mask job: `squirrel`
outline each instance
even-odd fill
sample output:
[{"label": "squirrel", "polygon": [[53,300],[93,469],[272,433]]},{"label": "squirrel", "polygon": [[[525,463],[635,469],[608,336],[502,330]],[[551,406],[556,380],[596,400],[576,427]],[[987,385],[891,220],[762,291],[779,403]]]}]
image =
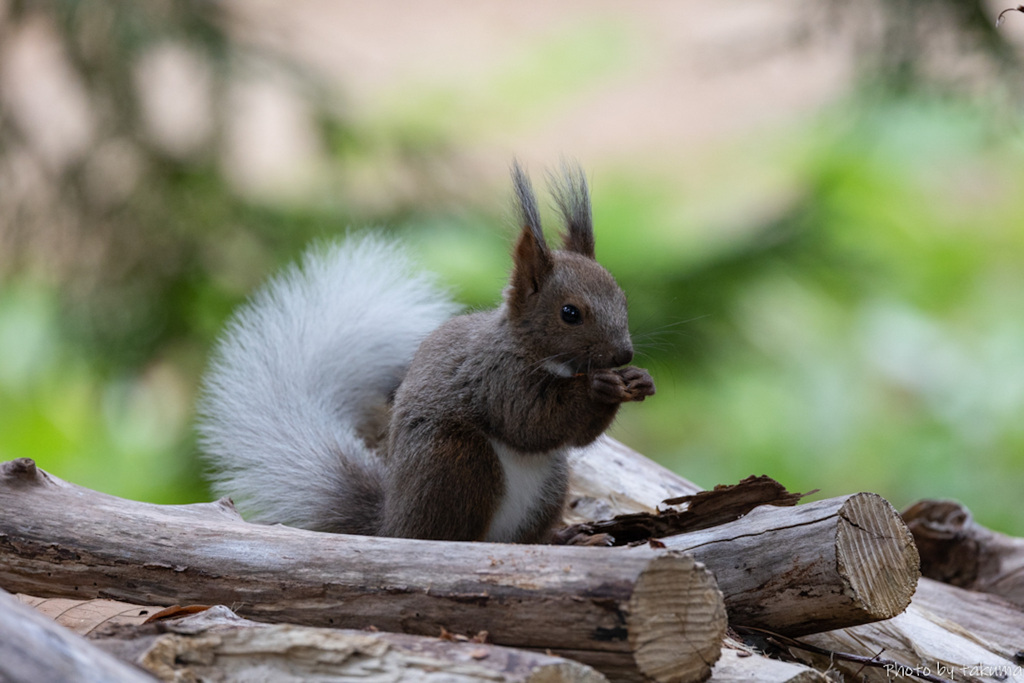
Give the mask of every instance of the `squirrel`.
[{"label": "squirrel", "polygon": [[313,249],[256,293],[234,316],[216,346],[201,388],[198,431],[216,494],[229,496],[254,521],[341,533],[443,540],[535,543],[547,541],[561,515],[568,488],[568,451],[592,443],[611,424],[621,404],[654,395],[654,383],[646,370],[628,365],[633,357],[625,295],[608,271],[596,262],[589,189],[581,168],[564,164],[560,178],[552,176],[552,193],[565,224],[562,250],[553,250],[546,244],[532,183],[516,161],[511,172],[520,231],[514,247],[512,273],[498,309],[461,314],[433,275],[415,271],[401,246],[373,234]]}]

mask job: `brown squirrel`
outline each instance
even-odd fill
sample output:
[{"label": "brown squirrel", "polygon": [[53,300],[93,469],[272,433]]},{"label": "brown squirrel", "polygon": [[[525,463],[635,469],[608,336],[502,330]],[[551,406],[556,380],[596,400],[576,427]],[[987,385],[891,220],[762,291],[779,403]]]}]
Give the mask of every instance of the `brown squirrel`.
[{"label": "brown squirrel", "polygon": [[498,309],[449,317],[456,309],[430,276],[410,272],[409,261],[397,246],[373,236],[308,251],[302,262],[271,281],[231,320],[204,381],[199,429],[217,493],[231,496],[255,521],[276,522],[323,531],[430,539],[542,543],[562,513],[568,482],[567,452],[593,442],[609,425],[623,402],[641,401],[655,391],[647,371],[627,365],[633,358],[625,295],[608,272],[596,262],[589,193],[582,170],[566,166],[552,191],[565,223],[563,250],[550,250],[545,240],[531,183],[517,163],[512,172],[520,227],[510,282]]}]

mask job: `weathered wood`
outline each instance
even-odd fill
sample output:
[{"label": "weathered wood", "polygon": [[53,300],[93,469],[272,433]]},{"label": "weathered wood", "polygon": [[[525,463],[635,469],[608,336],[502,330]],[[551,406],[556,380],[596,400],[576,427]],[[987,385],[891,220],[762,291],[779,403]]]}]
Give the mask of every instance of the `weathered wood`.
[{"label": "weathered wood", "polygon": [[555,543],[591,544],[597,539],[608,545],[624,545],[677,535],[717,526],[739,519],[757,507],[768,505],[787,507],[796,505],[805,494],[789,492],[779,483],[768,476],[749,476],[735,485],[720,485],[711,490],[674,498],[663,501],[672,508],[658,510],[655,514],[645,511],[618,515],[611,519],[574,524],[560,529],[555,535]]},{"label": "weathered wood", "polygon": [[[237,617],[229,608],[217,605],[199,613],[147,623],[136,620],[139,612],[154,612],[152,608],[114,601],[45,600],[18,595],[19,600],[52,615],[61,624],[81,634],[90,633],[90,643],[167,681],[312,680],[323,682],[360,680],[368,683],[410,679],[472,683],[479,681],[567,683],[600,683],[608,679],[588,666],[563,658],[480,643],[389,633],[264,624]],[[105,618],[111,614],[132,614],[129,620]]]},{"label": "weathered wood", "polygon": [[922,500],[904,511],[903,516],[914,536],[921,554],[923,576],[973,590],[998,595],[1015,604],[1024,606],[1024,540],[996,532],[977,523],[967,508],[956,501],[942,500]]},{"label": "weathered wood", "polygon": [[992,652],[1024,668],[1024,608],[991,594],[975,592],[922,577],[913,600],[913,604],[958,625],[965,631],[982,640]]},{"label": "weathered wood", "polygon": [[[818,656],[790,647],[790,652],[819,669],[837,671],[850,680],[884,683],[892,681],[921,682],[917,674],[940,672],[953,681],[1020,681],[1024,667],[1019,658],[1024,655],[1024,617],[1015,605],[996,597],[967,591],[926,579],[919,579],[917,590],[907,610],[892,619],[800,637],[805,641],[827,650],[852,654],[867,658],[881,656],[899,663],[898,669],[871,668],[859,662],[847,662],[837,657]],[[628,486],[629,479],[619,475],[621,471],[643,466],[644,456],[616,443],[607,453],[590,454],[590,461],[601,464],[614,458],[614,494],[618,501],[629,501],[618,508],[622,512],[640,512],[646,507],[633,501]],[[724,654],[713,670],[712,682],[735,680],[725,670],[731,658]],[[602,477],[598,470],[588,476],[587,495],[600,499]],[[664,472],[665,486],[694,487],[692,483],[670,472]],[[756,561],[761,557],[754,551],[738,549],[733,558],[735,562]],[[707,565],[718,573],[720,585],[724,582],[728,593],[728,575],[712,561]],[[787,509],[761,508],[750,515],[787,514]],[[760,657],[752,660],[766,671],[775,660]],[[746,680],[772,680],[758,671]],[[823,501],[791,508],[795,511],[830,502]],[[577,516],[569,521],[584,521]],[[594,447],[605,450],[601,443]]]},{"label": "weathered wood", "polygon": [[730,623],[763,628],[788,635],[800,635],[891,618],[908,606],[918,578],[918,559],[912,537],[893,507],[877,494],[861,493],[792,507],[761,506],[740,519],[721,526],[662,539],[667,547],[691,552],[715,574],[726,601]]},{"label": "weathered wood", "polygon": [[0,589],[0,681],[80,681],[84,683],[141,683],[153,680],[150,676],[103,651],[71,631],[22,604],[4,590]]},{"label": "weathered wood", "polygon": [[570,456],[571,468],[569,502],[564,519],[566,525],[609,519],[617,515],[641,512],[656,512],[656,506],[664,500],[701,492],[701,488],[606,435],[585,448],[579,449]]},{"label": "weathered wood", "polygon": [[128,501],[72,485],[38,470],[29,459],[0,464],[0,584],[10,590],[52,597],[109,598],[156,605],[197,603],[227,605],[256,620],[319,626],[366,628],[426,635],[487,631],[495,644],[560,651],[623,678],[680,681],[705,679],[718,656],[725,625],[724,607],[712,575],[687,554],[643,548],[595,548],[434,542],[336,535],[248,524],[226,502],[183,506],[161,506]]},{"label": "weathered wood", "polygon": [[741,649],[723,648],[722,656],[715,665],[710,683],[828,683],[828,678],[816,669],[800,664],[771,659]]},{"label": "weathered wood", "polygon": [[[915,598],[906,612],[890,620],[824,633],[805,636],[801,640],[828,650],[853,654],[869,658],[880,655],[897,665],[879,668],[865,667],[862,663],[845,661],[838,657],[811,654],[796,648],[790,648],[792,654],[811,664],[835,669],[846,676],[872,683],[888,683],[892,681],[918,682],[924,674],[951,681],[1024,682],[1024,666],[1014,660],[1006,644],[994,644],[973,630],[975,622],[963,626],[958,620],[957,603],[950,598],[946,585],[921,579],[921,590],[930,596],[924,599]],[[1024,636],[1024,614],[1018,614],[1016,623],[1008,622],[1006,639],[1016,638],[1019,644]]]},{"label": "weathered wood", "polygon": [[[660,539],[670,548],[688,550],[715,574],[726,601],[730,623],[764,628],[789,635],[817,632],[890,618],[908,606],[918,578],[918,558],[913,539],[897,512],[882,498],[869,492],[790,507],[761,506],[738,520],[714,527]],[[588,462],[585,491],[570,490],[570,499],[615,500],[621,513],[643,512],[645,506],[637,499],[653,490],[645,478],[631,478],[623,474],[630,471],[647,472],[659,478],[656,490],[684,491],[690,496],[695,485],[658,466],[651,467],[645,457],[606,438],[592,445],[575,463]],[[576,509],[573,520],[590,521]]]}]

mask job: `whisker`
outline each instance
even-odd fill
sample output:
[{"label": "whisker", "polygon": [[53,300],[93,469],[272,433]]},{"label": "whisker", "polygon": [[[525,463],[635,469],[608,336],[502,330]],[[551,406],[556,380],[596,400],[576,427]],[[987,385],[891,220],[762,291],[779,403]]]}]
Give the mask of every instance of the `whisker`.
[{"label": "whisker", "polygon": [[684,336],[689,336],[686,331],[681,328],[691,323],[711,317],[709,313],[682,320],[676,321],[662,325],[654,329],[632,334],[632,338],[638,353],[644,350],[652,349],[667,352],[678,348],[679,344],[678,339]]}]

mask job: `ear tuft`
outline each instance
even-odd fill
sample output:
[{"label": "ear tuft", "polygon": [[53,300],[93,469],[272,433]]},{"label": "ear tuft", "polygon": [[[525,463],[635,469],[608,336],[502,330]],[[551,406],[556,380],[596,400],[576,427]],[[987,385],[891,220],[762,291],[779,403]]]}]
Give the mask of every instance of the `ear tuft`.
[{"label": "ear tuft", "polygon": [[521,234],[516,244],[513,256],[513,270],[509,288],[506,294],[506,299],[513,316],[521,316],[525,311],[529,301],[541,288],[553,270],[554,264],[541,227],[537,204],[530,180],[517,161],[513,161],[511,171],[518,219],[520,224]]},{"label": "ear tuft", "polygon": [[547,246],[543,234],[537,202],[530,180],[517,160],[513,160],[511,168],[511,175],[513,184],[516,213],[519,228],[529,228],[533,234],[535,240],[543,250],[547,252]]},{"label": "ear tuft", "polygon": [[595,242],[593,232],[590,197],[586,177],[582,169],[577,163],[562,161],[560,177],[550,174],[549,179],[553,196],[565,224],[564,249],[595,259]]}]

